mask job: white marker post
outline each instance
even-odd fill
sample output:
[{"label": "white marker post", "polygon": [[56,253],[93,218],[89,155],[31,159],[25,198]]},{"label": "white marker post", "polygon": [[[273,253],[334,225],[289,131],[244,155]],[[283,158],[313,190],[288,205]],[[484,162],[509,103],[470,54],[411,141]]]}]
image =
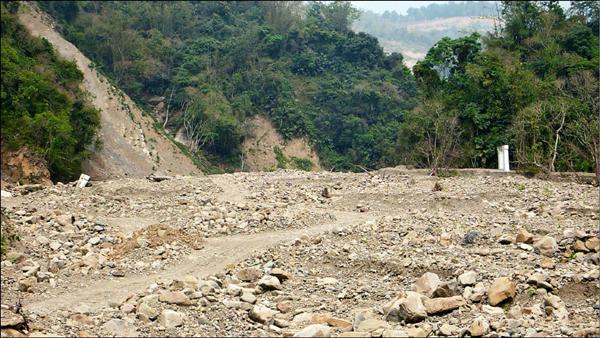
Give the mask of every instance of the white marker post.
[{"label": "white marker post", "polygon": [[501,170],[506,171],[506,172],[510,171],[509,156],[509,146],[507,145],[503,145],[498,147],[497,146],[498,165],[498,169]]},{"label": "white marker post", "polygon": [[90,178],[91,177],[87,175],[82,173],[80,176],[79,181],[78,179],[77,187],[82,188],[84,188],[87,184]]}]

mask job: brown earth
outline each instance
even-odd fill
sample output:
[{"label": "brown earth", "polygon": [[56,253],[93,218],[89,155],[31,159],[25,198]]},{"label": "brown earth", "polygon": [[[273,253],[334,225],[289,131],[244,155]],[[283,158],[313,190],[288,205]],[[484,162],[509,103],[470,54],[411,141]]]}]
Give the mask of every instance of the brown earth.
[{"label": "brown earth", "polygon": [[38,184],[51,185],[50,174],[47,167],[46,161],[42,158],[33,154],[27,147],[23,147],[15,151],[2,150],[1,155],[1,170],[2,180],[9,183],[30,184]]},{"label": "brown earth", "polygon": [[[257,115],[250,120],[253,132],[252,136],[245,139],[242,146],[244,155],[244,171],[264,171],[275,170],[278,164],[275,153],[275,147],[279,147],[284,155],[288,159],[297,158],[310,160],[313,164],[312,170],[317,171],[321,169],[318,157],[316,153],[304,138],[295,138],[285,141],[273,126],[270,120],[263,116]],[[287,168],[294,168],[293,161],[288,161]]]}]

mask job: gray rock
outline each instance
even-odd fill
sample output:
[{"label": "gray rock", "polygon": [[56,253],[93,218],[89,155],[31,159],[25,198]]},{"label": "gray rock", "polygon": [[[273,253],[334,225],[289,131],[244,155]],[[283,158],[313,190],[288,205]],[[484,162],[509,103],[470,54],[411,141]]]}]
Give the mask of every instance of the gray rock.
[{"label": "gray rock", "polygon": [[268,275],[264,275],[256,284],[265,290],[277,290],[281,288],[281,284],[278,278],[274,276]]},{"label": "gray rock", "polygon": [[279,311],[275,311],[261,305],[255,305],[251,310],[249,313],[249,318],[256,322],[263,324],[264,324],[272,320],[275,315]]},{"label": "gray rock", "polygon": [[184,321],[184,315],[178,312],[168,309],[164,309],[166,310],[163,310],[158,319],[159,323],[166,328],[173,328],[178,327],[183,325]]},{"label": "gray rock", "polygon": [[481,236],[481,234],[479,232],[475,231],[470,231],[464,236],[463,241],[463,243],[466,244],[474,244]]},{"label": "gray rock", "polygon": [[107,336],[124,337],[137,337],[138,335],[137,329],[134,324],[122,319],[112,319],[106,323],[100,328]]},{"label": "gray rock", "polygon": [[458,277],[458,281],[459,281],[461,285],[474,285],[476,284],[478,275],[475,271],[466,271]]}]

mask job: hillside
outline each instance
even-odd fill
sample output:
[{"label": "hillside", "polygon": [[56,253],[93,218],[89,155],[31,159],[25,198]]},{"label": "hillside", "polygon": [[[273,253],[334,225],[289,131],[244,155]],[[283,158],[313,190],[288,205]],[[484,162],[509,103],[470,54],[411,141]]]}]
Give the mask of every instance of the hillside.
[{"label": "hillside", "polygon": [[399,54],[385,56],[375,37],[352,32],[349,27],[358,12],[347,3],[256,2],[176,2],[168,5],[158,2],[40,2],[40,6],[58,21],[63,35],[93,60],[96,66],[146,110],[152,113],[170,134],[187,141],[188,148],[199,159],[207,159],[214,172],[241,170],[243,159],[248,157],[243,144],[251,132],[247,127],[256,115],[269,119],[284,142],[298,137],[307,140],[324,167],[339,170],[357,170],[361,167],[375,168],[397,163],[395,148],[402,115],[414,106],[415,82]]},{"label": "hillside", "polygon": [[83,171],[88,174],[94,179],[103,179],[121,177],[141,177],[154,173],[166,175],[189,175],[200,174],[199,170],[185,154],[172,142],[155,128],[153,120],[144,114],[128,96],[112,85],[108,79],[94,69],[90,60],[86,57],[73,45],[64,39],[52,27],[51,21],[33,7],[22,5],[19,15],[19,21],[32,35],[46,38],[61,56],[68,60],[74,60],[78,68],[83,74],[82,89],[91,94],[91,104],[100,111],[100,128],[97,135],[102,145],[92,150],[91,158],[83,163]]},{"label": "hillside", "polygon": [[354,31],[364,32],[376,36],[386,52],[395,52],[400,53],[404,56],[405,64],[411,68],[420,60],[424,58],[428,50],[438,41],[444,37],[457,38],[476,32],[483,34],[490,32],[499,24],[498,11],[494,2],[484,1],[472,1],[467,2],[453,2],[445,4],[432,4],[418,8],[411,8],[406,15],[400,15],[394,11],[380,14],[365,10],[353,26]]}]

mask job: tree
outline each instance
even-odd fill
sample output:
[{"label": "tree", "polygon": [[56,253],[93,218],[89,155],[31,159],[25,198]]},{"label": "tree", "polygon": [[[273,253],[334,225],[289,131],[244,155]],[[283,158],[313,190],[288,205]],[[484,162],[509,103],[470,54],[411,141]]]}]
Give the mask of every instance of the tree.
[{"label": "tree", "polygon": [[434,173],[439,169],[446,167],[451,163],[452,159],[458,156],[460,135],[458,115],[456,111],[447,111],[440,97],[433,97],[425,101],[406,115],[401,134],[401,148],[408,160],[432,169]]}]

